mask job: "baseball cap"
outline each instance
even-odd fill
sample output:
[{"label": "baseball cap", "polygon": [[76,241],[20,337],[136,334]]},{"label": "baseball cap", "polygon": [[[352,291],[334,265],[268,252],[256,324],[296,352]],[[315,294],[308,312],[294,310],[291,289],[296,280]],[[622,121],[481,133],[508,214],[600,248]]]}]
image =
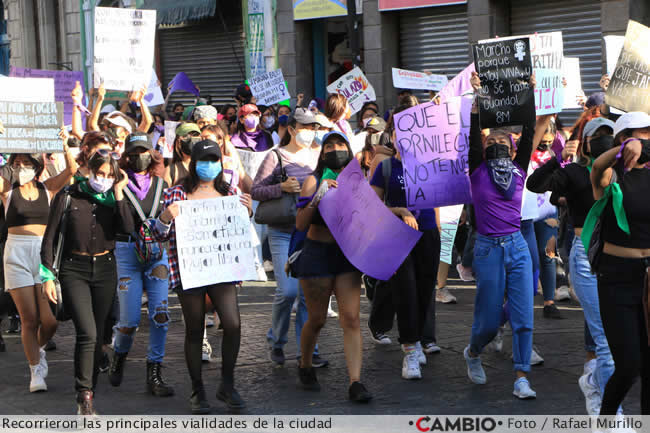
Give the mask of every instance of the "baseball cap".
[{"label": "baseball cap", "polygon": [[184,123],[179,125],[176,129],[176,136],[182,137],[187,135],[191,132],[195,132],[199,134],[201,133],[201,132],[198,126],[194,123],[191,123],[187,122],[189,123]]},{"label": "baseball cap", "polygon": [[238,117],[244,117],[249,115],[250,114],[256,114],[261,117],[261,113],[258,109],[258,107],[254,104],[247,104],[242,106],[239,110]]},{"label": "baseball cap", "polygon": [[611,128],[613,131],[615,128],[615,124],[610,120],[602,117],[598,117],[591,120],[585,124],[583,131],[583,139],[586,137],[591,136],[595,133],[598,128],[605,126]]},{"label": "baseball cap", "polygon": [[194,120],[197,121],[204,118],[215,120],[217,120],[218,115],[217,111],[213,106],[209,105],[202,105],[196,107],[194,111],[193,116]]},{"label": "baseball cap", "polygon": [[334,123],[329,120],[325,115],[319,113],[314,116],[316,120],[316,121],[321,127],[326,128],[334,128]]},{"label": "baseball cap", "polygon": [[641,112],[629,112],[620,116],[618,120],[616,121],[614,129],[614,136],[618,135],[622,131],[626,129],[639,129],[643,128],[650,127],[650,117],[647,113]]},{"label": "baseball cap", "polygon": [[382,118],[378,116],[373,116],[367,123],[366,125],[366,129],[371,129],[377,132],[383,132],[385,129],[387,124],[386,123],[383,118]]},{"label": "baseball cap", "polygon": [[153,148],[150,140],[147,134],[143,132],[137,131],[130,134],[126,137],[125,144],[125,153],[129,153],[137,148],[142,148],[148,150],[152,150]]},{"label": "baseball cap", "polygon": [[325,144],[331,136],[332,137],[337,136],[344,140],[346,143],[350,144],[350,142],[346,135],[341,132],[337,131],[331,131],[329,132],[323,136],[322,143]]},{"label": "baseball cap", "polygon": [[[292,116],[291,116],[293,120],[304,125],[319,124],[319,122],[311,111],[304,108],[298,107],[294,112]],[[291,119],[290,122],[291,124]]]},{"label": "baseball cap", "polygon": [[593,94],[589,96],[589,97],[585,103],[585,107],[590,108],[602,105],[605,101],[605,93],[603,92],[597,92]]},{"label": "baseball cap", "polygon": [[219,145],[215,142],[211,140],[203,140],[198,142],[193,146],[192,151],[191,157],[193,161],[198,161],[208,156],[216,156],[220,161],[222,156],[221,151]]},{"label": "baseball cap", "polygon": [[111,113],[116,111],[115,106],[111,104],[109,104],[105,106],[100,110],[100,114]]},{"label": "baseball cap", "polygon": [[114,111],[110,113],[104,118],[109,122],[113,124],[113,125],[123,127],[126,131],[130,133],[132,132],[132,128],[130,124],[126,119],[122,113],[118,111]]}]

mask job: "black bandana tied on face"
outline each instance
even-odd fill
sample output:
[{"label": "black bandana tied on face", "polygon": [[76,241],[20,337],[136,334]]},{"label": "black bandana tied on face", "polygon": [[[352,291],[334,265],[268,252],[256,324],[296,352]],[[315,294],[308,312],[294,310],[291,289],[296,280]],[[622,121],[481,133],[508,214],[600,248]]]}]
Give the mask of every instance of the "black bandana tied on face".
[{"label": "black bandana tied on face", "polygon": [[486,148],[486,164],[490,178],[492,182],[503,197],[507,200],[511,200],[516,189],[516,182],[513,182],[513,174],[516,168],[510,157],[510,151],[508,146],[501,144],[495,144]]}]

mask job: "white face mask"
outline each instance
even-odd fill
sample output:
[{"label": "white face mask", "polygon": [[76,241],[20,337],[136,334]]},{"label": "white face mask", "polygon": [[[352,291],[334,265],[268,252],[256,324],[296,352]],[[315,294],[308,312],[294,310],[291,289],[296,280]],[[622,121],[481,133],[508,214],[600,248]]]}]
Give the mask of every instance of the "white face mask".
[{"label": "white face mask", "polygon": [[305,147],[311,146],[316,136],[316,131],[310,130],[303,130],[305,129],[298,131],[295,137],[297,143],[302,146]]},{"label": "white face mask", "polygon": [[35,178],[35,169],[30,167],[31,168],[22,167],[16,171],[16,176],[18,180],[20,186],[27,184]]},{"label": "white face mask", "polygon": [[381,133],[375,133],[371,135],[370,139],[370,143],[375,146],[379,144],[381,136]]},{"label": "white face mask", "polygon": [[89,184],[92,188],[94,190],[99,193],[105,193],[111,189],[115,180],[111,178],[97,178],[94,173],[91,173],[89,180]]},{"label": "white face mask", "polygon": [[327,133],[328,132],[324,130],[322,131],[320,130],[316,132],[315,139],[314,139],[316,143],[320,146],[322,146],[322,142],[324,137]]},{"label": "white face mask", "polygon": [[263,126],[265,129],[269,129],[273,127],[275,123],[275,119],[272,117],[265,117],[263,121]]}]

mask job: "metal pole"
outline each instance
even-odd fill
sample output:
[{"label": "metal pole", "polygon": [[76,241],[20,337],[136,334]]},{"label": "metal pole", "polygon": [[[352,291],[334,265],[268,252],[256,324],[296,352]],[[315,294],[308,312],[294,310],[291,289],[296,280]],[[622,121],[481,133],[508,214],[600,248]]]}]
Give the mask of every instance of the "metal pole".
[{"label": "metal pole", "polygon": [[0,75],[9,75],[10,63],[9,65],[10,53],[10,41],[7,34],[7,22],[5,19],[4,3],[3,0],[0,0]]},{"label": "metal pole", "polygon": [[356,0],[347,0],[348,35],[349,39],[350,47],[353,57],[353,66],[359,66],[360,62],[359,42],[358,31],[358,26],[356,8]]}]

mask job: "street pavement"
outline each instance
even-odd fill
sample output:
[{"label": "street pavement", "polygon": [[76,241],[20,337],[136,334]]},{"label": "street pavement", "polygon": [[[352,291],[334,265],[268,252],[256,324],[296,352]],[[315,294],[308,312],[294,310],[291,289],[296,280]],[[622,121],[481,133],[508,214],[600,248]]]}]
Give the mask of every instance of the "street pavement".
[{"label": "street pavement", "polygon": [[[288,360],[283,368],[275,368],[270,364],[265,336],[271,321],[271,312],[275,283],[246,283],[239,293],[242,328],[242,342],[236,372],[236,387],[249,406],[243,414],[313,415],[384,414],[416,415],[421,414],[585,414],[584,398],[578,386],[584,360],[583,313],[574,301],[559,303],[565,320],[543,319],[540,296],[536,296],[534,344],[545,359],[543,366],[532,367],[530,381],[538,396],[536,400],[521,401],[512,395],[514,377],[511,358],[511,331],[507,328],[503,352],[482,354],[488,381],[486,385],[474,385],[469,381],[462,353],[469,340],[472,319],[475,285],[450,278],[448,287],[459,300],[455,305],[437,305],[437,336],[442,353],[429,356],[420,381],[407,381],[401,378],[402,354],[397,341],[396,323],[389,335],[394,343],[389,346],[377,346],[371,341],[366,323],[369,312],[369,301],[362,296],[361,319],[364,345],[362,379],[374,396],[374,400],[368,405],[351,404],[347,399],[348,381],[343,350],[342,332],[336,319],[329,319],[321,334],[319,342],[322,355],[330,361],[329,367],[317,370],[322,392],[315,393],[297,389],[296,341],[292,322],[285,353]],[[96,395],[96,409],[103,415],[189,414],[190,383],[183,355],[184,329],[177,297],[171,297],[171,320],[163,372],[166,381],[174,386],[177,395],[167,398],[156,398],[146,393],[146,351],[148,328],[145,309],[133,349],[129,355],[122,385],[116,389],[110,385],[105,374],[101,374]],[[7,321],[3,320],[2,327],[8,351],[0,354],[0,414],[72,414],[76,411],[73,375],[74,329],[71,322],[61,323],[54,338],[58,349],[48,353],[49,371],[48,392],[33,394],[28,393],[29,371],[18,335],[6,334]],[[213,348],[213,361],[204,365],[203,376],[214,414],[228,414],[226,407],[215,398],[220,375],[220,351],[221,331],[214,327],[207,331]],[[624,405],[626,414],[639,414],[639,388],[637,384]]]}]

